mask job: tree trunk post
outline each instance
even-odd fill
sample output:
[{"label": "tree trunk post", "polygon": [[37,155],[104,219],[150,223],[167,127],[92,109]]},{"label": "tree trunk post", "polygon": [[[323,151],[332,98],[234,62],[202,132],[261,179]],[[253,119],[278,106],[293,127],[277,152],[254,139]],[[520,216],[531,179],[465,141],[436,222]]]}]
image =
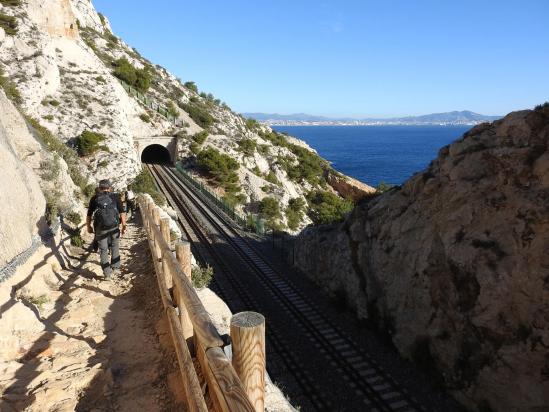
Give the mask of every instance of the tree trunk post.
[{"label": "tree trunk post", "polygon": [[237,374],[242,382],[246,392],[252,404],[257,412],[264,412],[266,358],[265,357],[265,319],[263,315],[255,312],[242,312],[235,315],[231,318],[230,331],[232,346],[232,364]]}]

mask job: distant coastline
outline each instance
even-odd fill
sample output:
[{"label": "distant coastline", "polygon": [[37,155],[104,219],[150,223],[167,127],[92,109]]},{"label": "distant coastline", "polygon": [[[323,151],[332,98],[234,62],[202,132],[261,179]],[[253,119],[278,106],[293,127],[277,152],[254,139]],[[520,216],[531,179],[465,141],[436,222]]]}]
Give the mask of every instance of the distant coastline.
[{"label": "distant coastline", "polygon": [[411,116],[395,118],[366,118],[362,119],[346,118],[331,118],[306,114],[302,113],[285,115],[261,113],[242,113],[246,118],[250,118],[269,126],[473,126],[481,123],[494,121],[502,117],[500,116],[488,116],[469,111],[455,111],[451,112],[437,113],[419,116]]}]

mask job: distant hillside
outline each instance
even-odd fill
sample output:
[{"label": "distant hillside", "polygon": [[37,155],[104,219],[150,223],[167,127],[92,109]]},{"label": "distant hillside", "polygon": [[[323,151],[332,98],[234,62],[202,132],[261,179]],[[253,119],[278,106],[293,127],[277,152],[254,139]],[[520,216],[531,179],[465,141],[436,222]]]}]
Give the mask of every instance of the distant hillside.
[{"label": "distant hillside", "polygon": [[450,112],[438,113],[417,116],[411,116],[396,118],[332,118],[301,113],[284,115],[278,114],[256,113],[242,113],[245,117],[254,119],[260,122],[270,125],[400,125],[429,125],[433,124],[456,125],[474,125],[480,123],[493,121],[502,117],[500,116],[488,116],[469,111],[454,111]]}]

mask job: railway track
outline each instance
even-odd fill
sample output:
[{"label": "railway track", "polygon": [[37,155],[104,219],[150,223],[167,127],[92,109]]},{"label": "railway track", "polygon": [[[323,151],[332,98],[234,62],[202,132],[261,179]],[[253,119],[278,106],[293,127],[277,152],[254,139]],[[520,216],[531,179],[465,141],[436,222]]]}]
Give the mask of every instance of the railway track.
[{"label": "railway track", "polygon": [[233,310],[255,310],[264,314],[267,319],[268,370],[275,378],[292,376],[292,398],[300,403],[303,410],[391,411],[409,412],[426,410],[415,399],[378,365],[376,361],[350,338],[296,286],[287,278],[278,273],[256,248],[250,244],[222,213],[210,205],[181,179],[173,168],[167,166],[151,165],[150,170],[172,205],[178,212],[183,229],[193,245],[193,251],[197,259],[214,267],[216,290]]}]

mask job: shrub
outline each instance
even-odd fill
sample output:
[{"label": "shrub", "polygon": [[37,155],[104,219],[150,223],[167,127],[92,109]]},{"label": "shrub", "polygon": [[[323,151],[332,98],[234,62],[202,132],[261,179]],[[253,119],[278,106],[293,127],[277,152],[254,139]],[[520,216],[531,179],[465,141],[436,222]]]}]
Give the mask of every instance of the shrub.
[{"label": "shrub", "polygon": [[309,209],[308,214],[315,224],[329,224],[342,221],[345,217],[353,208],[353,204],[351,201],[343,199],[333,193],[321,190],[317,190],[307,194],[307,200],[309,204]]},{"label": "shrub", "polygon": [[255,140],[251,139],[243,139],[237,142],[240,151],[247,155],[253,155],[257,146],[257,144]]},{"label": "shrub", "polygon": [[301,198],[292,198],[289,202],[288,206],[285,211],[286,216],[288,224],[288,226],[291,230],[295,230],[299,227],[299,223],[300,223],[303,217],[303,210],[305,206],[305,201]]},{"label": "shrub", "polygon": [[277,178],[275,173],[271,170],[265,177],[265,180],[276,185],[280,185],[280,181]]},{"label": "shrub", "polygon": [[105,26],[106,22],[106,18],[105,17],[102,13],[98,13],[98,15],[102,25]]},{"label": "shrub", "polygon": [[128,84],[145,93],[149,89],[152,77],[147,68],[137,69],[133,66],[130,63],[126,58],[121,58],[114,62],[115,69],[114,71],[114,75]]},{"label": "shrub", "polygon": [[204,130],[200,132],[199,132],[192,136],[192,138],[198,145],[202,145],[204,143],[208,136],[208,131]]},{"label": "shrub", "polygon": [[200,168],[212,176],[217,183],[226,188],[238,181],[238,177],[235,172],[239,167],[238,163],[234,159],[227,155],[221,153],[217,150],[213,148],[207,148],[200,152],[197,157],[197,163]]},{"label": "shrub", "polygon": [[549,102],[545,102],[545,103],[537,105],[535,108],[535,110],[539,110],[549,107]]},{"label": "shrub", "polygon": [[82,238],[80,234],[78,233],[79,234],[75,234],[71,235],[70,240],[71,245],[78,247],[82,247],[84,243]]},{"label": "shrub", "polygon": [[89,131],[84,131],[76,140],[76,145],[77,151],[80,156],[86,156],[90,155],[105,147],[98,144],[105,140],[105,136],[101,134]]},{"label": "shrub", "polygon": [[202,267],[198,265],[192,267],[191,275],[192,279],[193,286],[196,288],[200,288],[207,287],[210,283],[212,279],[213,275],[213,268],[208,265],[206,267]]},{"label": "shrub", "polygon": [[151,121],[151,120],[150,116],[146,113],[143,113],[139,115],[139,117],[143,122],[150,123]]},{"label": "shrub", "polygon": [[191,81],[188,81],[184,83],[184,87],[185,87],[190,90],[196,92],[194,93],[198,93],[198,88],[195,82]]},{"label": "shrub", "polygon": [[102,76],[99,76],[95,77],[95,80],[99,83],[104,84],[106,83],[106,79]]},{"label": "shrub", "polygon": [[151,173],[147,169],[143,169],[135,178],[129,187],[136,193],[147,193],[152,197],[156,204],[161,205],[166,205],[166,199],[164,195],[158,191],[153,177]]},{"label": "shrub", "polygon": [[265,197],[260,201],[259,205],[259,209],[261,213],[266,220],[267,226],[268,227],[275,230],[280,229],[281,226],[279,221],[281,217],[279,202],[275,198],[269,197]]},{"label": "shrub", "polygon": [[21,5],[21,0],[0,0],[0,4],[1,4],[4,6],[16,7]]},{"label": "shrub", "polygon": [[381,181],[376,188],[376,193],[379,194],[384,193],[388,191],[392,188],[394,187],[394,185],[388,184],[382,181]]},{"label": "shrub", "polygon": [[0,13],[0,27],[4,29],[5,33],[12,36],[16,34],[17,34],[18,29],[18,25],[17,21],[15,17]]},{"label": "shrub", "polygon": [[188,113],[195,123],[204,129],[209,128],[214,122],[214,118],[210,114],[205,107],[199,103],[191,101],[191,102],[185,104],[181,104],[181,108]]},{"label": "shrub", "polygon": [[107,160],[103,160],[99,162],[98,161],[97,167],[102,168],[108,166],[109,162]]},{"label": "shrub", "polygon": [[240,187],[235,186],[235,187],[228,191],[226,193],[222,198],[228,205],[234,208],[235,207],[240,204],[244,203],[246,199],[246,197],[244,194],[240,193]]},{"label": "shrub", "polygon": [[69,212],[64,216],[65,220],[66,220],[76,226],[77,226],[81,223],[82,219],[80,214],[78,212],[72,211],[70,212]]},{"label": "shrub", "polygon": [[8,98],[17,104],[22,104],[22,98],[16,86],[9,78],[4,75],[4,72],[0,66],[0,87],[2,87]]},{"label": "shrub", "polygon": [[43,120],[44,119],[48,121],[52,121],[54,118],[54,116],[50,114],[51,115],[47,115],[43,116]]},{"label": "shrub", "polygon": [[190,150],[194,155],[198,155],[199,154],[201,150],[200,147],[196,142],[192,142],[190,145]]},{"label": "shrub", "polygon": [[247,118],[249,119],[246,119],[246,127],[250,130],[254,131],[260,127],[259,122],[258,124],[257,120],[251,118]]},{"label": "shrub", "polygon": [[59,154],[54,154],[52,162],[44,160],[40,164],[40,168],[41,172],[40,174],[43,179],[49,181],[54,181],[59,175],[61,169],[60,158]]},{"label": "shrub", "polygon": [[177,118],[179,115],[179,113],[173,101],[169,101],[167,107],[167,111],[170,116]]},{"label": "shrub", "polygon": [[49,101],[49,104],[55,107],[59,106],[60,104],[60,102],[54,99],[53,99]]}]

